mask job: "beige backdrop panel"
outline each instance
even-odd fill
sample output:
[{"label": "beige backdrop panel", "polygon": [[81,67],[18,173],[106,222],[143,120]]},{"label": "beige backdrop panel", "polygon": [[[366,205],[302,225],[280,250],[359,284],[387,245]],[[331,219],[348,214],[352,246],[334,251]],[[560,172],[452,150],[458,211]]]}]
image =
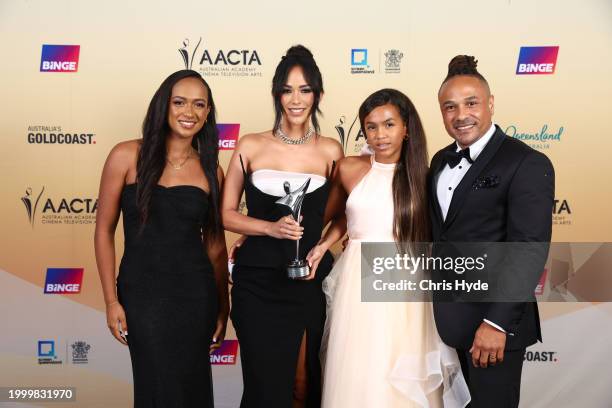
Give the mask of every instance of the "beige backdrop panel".
[{"label": "beige backdrop panel", "polygon": [[[127,353],[106,331],[92,243],[95,211],[59,215],[59,224],[43,223],[43,205],[49,198],[56,206],[64,199],[96,200],[101,168],[110,149],[120,141],[137,137],[147,105],[156,88],[169,73],[185,67],[178,50],[188,38],[190,52],[201,37],[193,68],[203,71],[214,93],[220,123],[240,123],[240,134],[270,129],[273,117],[270,85],[275,66],[288,47],[301,42],[313,51],[324,77],[322,131],[327,136],[338,137],[337,125],[348,133],[362,99],[381,87],[396,87],[409,95],[419,110],[427,132],[430,155],[452,141],[443,128],[437,103],[437,91],[451,56],[462,53],[477,55],[481,72],[489,79],[496,103],[495,121],[504,129],[512,126],[520,133],[538,133],[545,125],[552,134],[563,128],[561,139],[536,146],[550,157],[556,168],[558,206],[553,238],[557,241],[609,241],[612,228],[607,206],[612,196],[607,176],[611,173],[612,142],[607,136],[608,100],[612,94],[612,59],[610,52],[612,6],[605,0],[570,2],[511,0],[456,2],[381,1],[370,3],[312,1],[296,7],[283,2],[159,2],[27,1],[11,0],[0,3],[0,42],[4,55],[0,79],[2,122],[0,177],[2,232],[0,244],[0,316],[6,323],[0,348],[0,385],[77,384],[82,391],[78,406],[129,406],[131,373]],[[543,304],[545,343],[535,348],[556,351],[560,357],[557,362],[526,361],[523,406],[602,406],[612,395],[600,382],[612,378],[597,356],[606,352],[603,342],[612,340],[608,305]],[[89,366],[39,366],[36,361],[36,341],[50,336],[67,345],[71,339],[86,338],[92,346]],[[204,48],[214,57],[219,50],[255,50],[262,64],[250,66],[249,76],[223,75],[211,77],[208,66],[198,64]],[[555,75],[514,75],[520,46],[560,46]],[[80,44],[78,73],[39,72],[42,44]],[[42,288],[48,267],[82,267],[85,271],[82,290],[78,295],[43,295]],[[215,367],[216,398],[219,406],[235,406],[240,394],[240,365]],[[61,128],[61,132],[93,134],[94,143],[82,145],[28,144],[28,133],[37,126]],[[375,74],[351,74],[351,49],[368,49],[368,61]],[[403,53],[398,73],[386,73],[384,53],[392,49]],[[21,198],[36,198],[44,187],[36,216],[31,224]],[[348,137],[347,154],[355,154],[363,142],[354,126]],[[588,345],[588,365],[580,365],[575,356],[583,352],[584,338],[599,340]],[[117,228],[117,260],[122,252],[122,227]],[[226,167],[232,151],[221,152],[221,164]],[[236,238],[227,234],[229,244]]]}]

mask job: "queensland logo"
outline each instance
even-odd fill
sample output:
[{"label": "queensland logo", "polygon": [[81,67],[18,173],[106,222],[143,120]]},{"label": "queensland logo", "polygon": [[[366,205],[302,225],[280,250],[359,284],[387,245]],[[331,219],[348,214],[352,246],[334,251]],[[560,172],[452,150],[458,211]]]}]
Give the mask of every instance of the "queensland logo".
[{"label": "queensland logo", "polygon": [[400,73],[401,61],[403,57],[403,53],[396,49],[392,49],[384,52],[385,60],[385,73]]},{"label": "queensland logo", "polygon": [[523,141],[529,145],[529,146],[538,150],[542,150],[549,149],[553,144],[561,142],[563,133],[565,129],[563,125],[556,128],[549,128],[548,124],[544,124],[541,128],[528,130],[519,129],[516,125],[510,125],[505,129],[505,133],[509,136]]},{"label": "queensland logo", "polygon": [[85,364],[89,363],[89,353],[91,349],[91,345],[82,340],[78,340],[71,344],[71,364]]},{"label": "queensland logo", "polygon": [[566,226],[572,225],[572,212],[569,201],[566,199],[555,199],[553,204],[552,217],[553,225]]},{"label": "queensland logo", "polygon": [[521,47],[520,50],[516,71],[516,75],[531,75],[554,74],[556,66],[559,46],[542,46],[540,47]]},{"label": "queensland logo", "polygon": [[346,120],[346,116],[341,116],[338,123],[335,127],[339,137],[339,140],[346,155],[349,151],[349,142],[353,141],[353,146],[352,153],[360,153],[365,144],[366,139],[361,129],[358,116],[356,116],[347,129]]},{"label": "queensland logo", "polygon": [[62,360],[58,359],[56,353],[55,340],[38,340],[37,349],[38,364],[62,364]]},{"label": "queensland logo", "polygon": [[351,74],[372,74],[376,71],[370,67],[368,59],[368,49],[358,48],[360,49],[351,49]]},{"label": "queensland logo", "polygon": [[47,271],[44,289],[44,294],[77,294],[81,292],[82,283],[84,268],[48,268]]},{"label": "queensland logo", "polygon": [[27,142],[30,144],[67,144],[71,145],[96,144],[95,133],[84,131],[64,131],[61,126],[32,125],[27,128]]},{"label": "queensland logo", "polygon": [[52,45],[44,44],[42,47],[41,61],[40,66],[40,72],[77,72],[78,68],[80,49],[80,45]]},{"label": "queensland logo", "polygon": [[240,124],[217,124],[217,126],[219,137],[219,150],[234,150],[239,136]]},{"label": "queensland logo", "polygon": [[524,355],[524,361],[531,362],[541,362],[545,363],[556,362],[558,361],[558,353],[554,351],[526,351]]},{"label": "queensland logo", "polygon": [[203,76],[212,77],[262,77],[262,73],[261,69],[262,63],[257,50],[243,49],[208,49],[202,43],[201,37],[193,45],[190,39],[183,40],[182,47],[178,49],[186,69],[197,69]]},{"label": "queensland logo", "polygon": [[236,359],[238,348],[238,340],[223,340],[221,347],[214,351],[210,356],[210,363],[214,365],[232,365],[236,364]]},{"label": "queensland logo", "polygon": [[95,214],[97,210],[98,198],[82,197],[51,197],[44,199],[42,194],[46,191],[44,185],[38,193],[30,187],[26,187],[25,195],[20,198],[26,210],[27,218],[33,229],[37,222],[44,224],[62,224],[66,225],[83,224],[95,224]]}]

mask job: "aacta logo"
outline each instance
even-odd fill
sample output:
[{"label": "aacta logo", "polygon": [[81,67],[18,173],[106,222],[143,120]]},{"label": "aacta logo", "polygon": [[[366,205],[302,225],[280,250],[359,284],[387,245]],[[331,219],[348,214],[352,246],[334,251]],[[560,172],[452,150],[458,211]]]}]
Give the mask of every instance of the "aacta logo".
[{"label": "aacta logo", "polygon": [[553,74],[555,70],[559,48],[558,46],[545,46],[543,47],[521,47],[516,70],[516,75],[539,74]]},{"label": "aacta logo", "polygon": [[91,224],[95,223],[95,216],[98,202],[97,198],[83,198],[79,197],[73,198],[61,198],[59,199],[47,198],[43,204],[41,199],[45,190],[44,185],[38,193],[30,187],[26,188],[25,195],[20,198],[26,210],[29,223],[34,227],[37,219],[38,210],[41,208],[41,218],[43,224]]},{"label": "aacta logo", "polygon": [[218,133],[219,137],[219,150],[231,150],[235,149],[236,144],[239,134],[240,124],[217,124]]},{"label": "aacta logo", "polygon": [[35,218],[40,199],[44,191],[44,185],[38,195],[34,195],[31,187],[26,188],[25,195],[21,199],[26,209],[29,222],[33,228],[34,224]]},{"label": "aacta logo", "polygon": [[[229,50],[219,50],[215,52],[204,48],[201,56],[199,60],[199,65],[247,65],[249,66],[254,64],[261,65],[261,61],[256,50],[239,50],[235,49]],[[190,53],[190,43],[189,39],[185,39],[182,44],[184,45],[178,50],[183,59],[186,69],[191,69],[198,49],[201,44],[201,37]]]},{"label": "aacta logo", "polygon": [[553,215],[571,214],[572,212],[568,201],[564,199],[562,200],[556,199],[554,200],[553,209]]},{"label": "aacta logo", "polygon": [[233,365],[236,363],[236,359],[238,348],[238,340],[224,340],[220,348],[214,351],[210,356],[210,363],[214,365]]},{"label": "aacta logo", "polygon": [[79,59],[80,49],[80,45],[52,45],[44,44],[42,47],[42,51],[40,68],[40,72],[77,72]]},{"label": "aacta logo", "polygon": [[355,135],[354,140],[356,144],[355,148],[355,152],[357,152],[362,148],[357,144],[361,138],[365,140],[365,136],[362,131],[358,120],[358,116],[356,116],[350,125],[347,130],[345,115],[339,118],[339,123],[335,127],[338,134],[339,140],[343,148],[345,154],[347,153],[348,143],[352,136],[355,125],[357,125],[356,131]]},{"label": "aacta logo", "polygon": [[47,271],[44,292],[46,294],[77,294],[81,292],[81,288],[84,268],[48,268]]}]

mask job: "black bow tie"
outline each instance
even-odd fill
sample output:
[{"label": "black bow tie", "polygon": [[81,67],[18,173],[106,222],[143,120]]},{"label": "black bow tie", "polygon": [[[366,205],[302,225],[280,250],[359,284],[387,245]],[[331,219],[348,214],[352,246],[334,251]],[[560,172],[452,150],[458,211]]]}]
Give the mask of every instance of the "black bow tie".
[{"label": "black bow tie", "polygon": [[451,169],[457,166],[464,157],[470,164],[474,163],[470,156],[469,147],[464,149],[457,152],[450,150],[444,151],[444,157],[447,163]]}]

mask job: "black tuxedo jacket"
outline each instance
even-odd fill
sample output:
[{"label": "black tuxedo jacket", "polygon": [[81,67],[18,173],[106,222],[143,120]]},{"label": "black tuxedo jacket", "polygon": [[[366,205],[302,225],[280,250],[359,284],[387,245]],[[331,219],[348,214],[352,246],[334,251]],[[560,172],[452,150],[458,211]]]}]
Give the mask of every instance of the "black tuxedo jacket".
[{"label": "black tuxedo jacket", "polygon": [[[432,159],[428,181],[430,196],[429,201],[433,242],[550,242],[552,226],[552,211],[554,199],[554,169],[549,159],[543,154],[531,148],[521,141],[508,137],[497,126],[495,132],[485,147],[456,188],[445,220],[443,220],[437,196],[437,180],[446,163],[444,159],[444,151],[457,149],[454,143],[439,151]],[[470,349],[475,332],[485,318],[503,327],[507,332],[506,350],[519,350],[541,339],[541,335],[538,311],[534,296],[534,302],[518,303],[488,303],[434,302],[434,313],[439,334],[445,343],[459,349]],[[494,185],[483,188],[474,188],[488,178],[495,180]]]}]

